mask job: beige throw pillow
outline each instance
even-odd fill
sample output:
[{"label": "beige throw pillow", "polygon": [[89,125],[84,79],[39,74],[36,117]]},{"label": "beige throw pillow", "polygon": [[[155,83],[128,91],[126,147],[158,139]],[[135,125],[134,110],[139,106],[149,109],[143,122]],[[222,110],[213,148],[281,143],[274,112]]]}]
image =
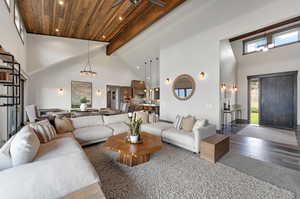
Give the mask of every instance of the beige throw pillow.
[{"label": "beige throw pillow", "polygon": [[195,122],[196,121],[194,117],[190,116],[186,116],[188,117],[184,117],[182,120],[182,128],[183,130],[188,132],[192,132]]},{"label": "beige throw pillow", "polygon": [[45,143],[49,142],[55,138],[56,136],[56,131],[54,127],[50,124],[48,120],[44,120],[36,123],[31,123],[30,126],[34,131],[39,139],[41,143]]},{"label": "beige throw pillow", "polygon": [[58,134],[62,134],[67,133],[75,131],[74,130],[73,124],[71,120],[67,118],[63,118],[59,119],[60,118],[55,118],[55,126]]}]

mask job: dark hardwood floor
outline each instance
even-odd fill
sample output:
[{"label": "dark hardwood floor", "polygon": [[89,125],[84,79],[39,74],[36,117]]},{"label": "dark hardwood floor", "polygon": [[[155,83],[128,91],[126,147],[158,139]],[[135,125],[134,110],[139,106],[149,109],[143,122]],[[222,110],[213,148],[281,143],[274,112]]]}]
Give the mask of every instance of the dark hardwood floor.
[{"label": "dark hardwood floor", "polygon": [[242,123],[234,123],[232,127],[229,126],[223,129],[220,133],[230,136],[231,144],[231,151],[239,153],[248,157],[275,164],[288,168],[295,170],[300,171],[300,131],[298,130],[296,131],[296,135],[298,142],[298,147],[290,145],[282,144],[251,137],[243,136],[237,134],[241,129],[245,128],[248,124]]}]

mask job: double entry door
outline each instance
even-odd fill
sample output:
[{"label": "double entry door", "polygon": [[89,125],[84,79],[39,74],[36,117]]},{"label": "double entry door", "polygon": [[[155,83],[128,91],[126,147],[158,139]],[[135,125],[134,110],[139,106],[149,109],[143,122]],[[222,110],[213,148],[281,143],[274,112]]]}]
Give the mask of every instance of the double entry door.
[{"label": "double entry door", "polygon": [[292,129],[296,127],[297,123],[297,70],[292,72],[288,72],[271,74],[251,76],[248,77],[248,82],[255,78],[258,82],[258,90],[259,96],[258,98],[259,106],[258,110],[259,114],[259,124],[262,125],[275,127],[280,128],[285,128]]}]

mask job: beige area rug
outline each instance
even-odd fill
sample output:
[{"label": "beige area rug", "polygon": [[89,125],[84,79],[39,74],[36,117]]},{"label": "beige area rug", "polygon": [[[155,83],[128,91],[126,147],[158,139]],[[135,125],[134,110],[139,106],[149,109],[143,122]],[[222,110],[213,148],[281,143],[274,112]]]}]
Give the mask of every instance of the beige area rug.
[{"label": "beige area rug", "polygon": [[286,130],[273,128],[267,127],[258,126],[254,125],[250,125],[246,127],[236,134],[240,135],[257,138],[274,142],[278,143],[282,143],[284,144],[298,146],[298,144],[295,132],[293,131]]},{"label": "beige area rug", "polygon": [[116,162],[116,154],[111,152],[105,151],[101,148],[101,144],[85,147],[85,152],[91,161],[100,177],[102,189],[108,199],[276,199],[294,199],[296,194],[283,188],[278,187],[248,175],[221,163],[213,164],[199,158],[199,154],[194,154],[190,152],[171,145],[164,144],[163,149],[151,155],[151,161],[132,168]]}]

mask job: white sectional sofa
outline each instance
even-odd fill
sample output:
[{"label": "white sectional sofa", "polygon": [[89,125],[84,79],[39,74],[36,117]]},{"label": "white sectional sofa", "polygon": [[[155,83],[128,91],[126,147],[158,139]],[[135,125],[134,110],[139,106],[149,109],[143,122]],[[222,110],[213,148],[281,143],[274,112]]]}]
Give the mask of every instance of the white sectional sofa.
[{"label": "white sectional sofa", "polygon": [[[100,180],[95,170],[86,156],[81,146],[95,143],[103,141],[111,136],[126,132],[129,130],[127,126],[124,122],[129,122],[127,114],[110,116],[91,116],[75,118],[72,119],[74,131],[68,133],[60,134],[53,140],[45,144],[41,144],[37,154],[32,162],[0,171],[0,198],[11,199],[29,198],[32,199],[49,199],[58,198],[67,199],[82,198],[86,189],[89,194],[92,190],[97,194],[93,197],[83,197],[87,199],[104,199],[105,197],[100,186]],[[162,137],[163,141],[170,143],[199,154],[200,140],[216,133],[216,126],[209,124],[192,132],[185,132],[181,130],[176,130],[171,123],[163,122],[159,122],[152,124],[143,124],[140,130]],[[5,161],[3,165],[8,165],[9,157],[1,158],[1,150],[0,152],[0,170],[1,168],[1,161]]]}]

